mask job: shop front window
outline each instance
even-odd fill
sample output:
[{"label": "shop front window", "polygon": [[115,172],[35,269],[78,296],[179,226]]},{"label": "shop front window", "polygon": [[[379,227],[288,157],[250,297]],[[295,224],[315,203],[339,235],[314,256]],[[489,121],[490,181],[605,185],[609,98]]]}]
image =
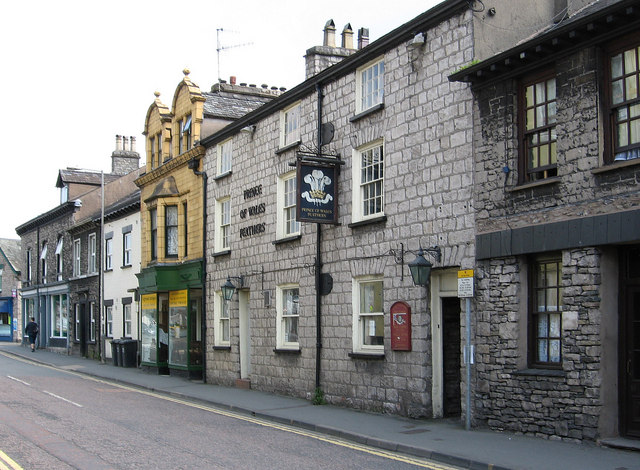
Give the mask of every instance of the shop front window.
[{"label": "shop front window", "polygon": [[173,291],[169,292],[169,364],[182,366],[186,366],[188,362],[188,342],[187,338],[188,328],[187,320],[188,314],[188,290]]},{"label": "shop front window", "polygon": [[141,361],[148,363],[157,363],[157,345],[158,341],[157,328],[157,294],[146,294],[141,296],[141,330],[140,334],[141,340]]}]

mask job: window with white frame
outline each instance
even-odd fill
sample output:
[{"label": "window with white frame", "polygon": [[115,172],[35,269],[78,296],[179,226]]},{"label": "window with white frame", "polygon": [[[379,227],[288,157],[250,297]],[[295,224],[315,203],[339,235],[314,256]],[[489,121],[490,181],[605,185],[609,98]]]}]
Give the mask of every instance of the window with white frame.
[{"label": "window with white frame", "polygon": [[230,345],[230,325],[229,302],[224,301],[221,291],[217,291],[214,297],[214,342],[215,346],[219,346],[226,347]]},{"label": "window with white frame", "polygon": [[178,205],[167,205],[165,208],[165,257],[178,257]]},{"label": "window with white frame", "polygon": [[218,174],[221,175],[230,172],[232,168],[232,139],[229,139],[217,145]]},{"label": "window with white frame", "polygon": [[299,102],[291,106],[281,112],[281,139],[280,144],[282,148],[300,141],[300,104]]},{"label": "window with white frame", "polygon": [[353,348],[354,352],[371,353],[382,353],[384,350],[384,316],[383,307],[384,303],[383,294],[383,280],[381,276],[365,277],[353,279]]},{"label": "window with white frame", "polygon": [[97,273],[97,260],[96,239],[96,235],[97,234],[93,233],[88,235],[88,274]]},{"label": "window with white frame", "polygon": [[113,337],[113,306],[111,305],[106,305],[105,307],[106,331],[106,333],[105,331],[107,337]]},{"label": "window with white frame", "polygon": [[112,270],[113,268],[113,238],[107,238],[105,241],[105,270]]},{"label": "window with white frame", "polygon": [[230,248],[230,242],[229,238],[230,232],[231,215],[230,198],[229,197],[218,200],[216,204],[216,225],[217,229],[215,235],[215,251],[223,251]]},{"label": "window with white frame", "polygon": [[32,253],[31,249],[28,249],[26,255],[26,273],[27,279],[26,279],[29,283],[32,279]]},{"label": "window with white frame", "polygon": [[129,297],[129,303],[125,303],[123,298],[123,329],[125,337],[132,337],[132,308],[131,310],[132,305]]},{"label": "window with white frame", "polygon": [[300,224],[296,219],[296,172],[293,171],[279,177],[277,183],[277,190],[278,194],[277,205],[277,215],[278,219],[277,226],[277,238],[283,238],[298,235],[300,232]]},{"label": "window with white frame", "polygon": [[80,276],[81,272],[81,239],[75,239],[73,245],[73,276]]},{"label": "window with white frame", "polygon": [[356,113],[363,112],[379,104],[383,104],[384,90],[384,60],[380,59],[357,69],[356,90],[357,97],[356,102]]},{"label": "window with white frame", "polygon": [[41,259],[41,277],[42,283],[46,283],[47,281],[47,258],[46,260],[47,254],[47,242],[45,241],[42,245],[42,249],[40,257]]},{"label": "window with white frame", "polygon": [[63,258],[62,254],[63,246],[63,238],[61,235],[58,239],[55,252],[56,262],[56,279],[59,281],[63,279]]},{"label": "window with white frame", "polygon": [[123,266],[132,266],[132,234],[130,231],[123,233]]},{"label": "window with white frame", "polygon": [[383,141],[379,140],[371,144],[362,147],[354,151],[353,164],[353,220],[357,222],[371,218],[379,217],[384,215],[384,152]]},{"label": "window with white frame", "polygon": [[276,303],[277,321],[276,325],[277,347],[283,349],[299,349],[299,338],[298,334],[299,328],[299,317],[300,313],[299,304],[299,285],[289,285],[277,286],[276,291]]}]

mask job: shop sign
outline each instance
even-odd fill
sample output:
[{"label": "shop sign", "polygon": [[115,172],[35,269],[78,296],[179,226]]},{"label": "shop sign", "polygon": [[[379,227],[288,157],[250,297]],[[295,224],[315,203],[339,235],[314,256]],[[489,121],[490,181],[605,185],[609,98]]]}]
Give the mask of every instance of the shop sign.
[{"label": "shop sign", "polygon": [[141,296],[141,306],[142,310],[145,310],[156,309],[157,303],[157,294],[153,293],[154,294],[145,294]]},{"label": "shop sign", "polygon": [[319,223],[336,224],[338,216],[337,209],[337,193],[336,189],[337,175],[337,170],[335,166],[329,166],[313,163],[298,161],[297,166],[297,195],[296,218],[299,222],[312,222]]},{"label": "shop sign", "polygon": [[187,305],[188,294],[188,290],[184,289],[186,290],[172,291],[169,292],[169,307],[186,307]]}]

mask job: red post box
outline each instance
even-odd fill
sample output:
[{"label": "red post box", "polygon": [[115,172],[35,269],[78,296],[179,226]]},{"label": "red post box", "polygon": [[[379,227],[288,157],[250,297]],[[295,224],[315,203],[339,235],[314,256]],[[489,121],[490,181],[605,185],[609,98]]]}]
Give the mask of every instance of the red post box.
[{"label": "red post box", "polygon": [[391,346],[392,350],[407,351],[411,351],[411,309],[409,305],[401,300],[393,304],[390,309],[391,319]]}]

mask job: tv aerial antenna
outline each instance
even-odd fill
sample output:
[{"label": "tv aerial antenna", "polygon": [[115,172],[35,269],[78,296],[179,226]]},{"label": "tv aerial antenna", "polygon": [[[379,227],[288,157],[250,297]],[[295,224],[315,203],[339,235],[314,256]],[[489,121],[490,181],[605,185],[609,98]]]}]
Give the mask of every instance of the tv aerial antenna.
[{"label": "tv aerial antenna", "polygon": [[221,79],[220,68],[220,60],[221,52],[225,50],[240,47],[248,46],[253,44],[253,42],[241,43],[242,44],[225,45],[223,46],[221,42],[221,33],[225,32],[229,32],[238,33],[238,31],[226,30],[222,28],[217,28],[216,31],[217,46],[216,50],[217,54],[217,66],[218,82],[220,83]]}]

